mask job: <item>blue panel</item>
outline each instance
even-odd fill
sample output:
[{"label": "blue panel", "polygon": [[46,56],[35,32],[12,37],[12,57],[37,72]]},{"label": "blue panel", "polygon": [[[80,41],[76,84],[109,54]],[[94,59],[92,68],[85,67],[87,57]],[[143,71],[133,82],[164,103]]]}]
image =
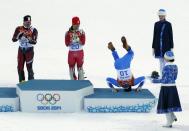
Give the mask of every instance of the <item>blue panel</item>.
[{"label": "blue panel", "polygon": [[148,102],[144,103],[141,102],[141,105],[140,103],[135,105],[128,105],[128,106],[126,105],[122,106],[124,105],[116,106],[105,106],[107,105],[101,106],[89,106],[87,107],[87,111],[93,113],[110,113],[125,112],[150,112],[152,109],[156,104],[156,99],[153,99]]},{"label": "blue panel", "polygon": [[0,112],[14,112],[14,107],[9,105],[0,105]]},{"label": "blue panel", "polygon": [[0,90],[0,98],[16,98],[17,96],[16,92],[16,88],[15,88],[1,87]]},{"label": "blue panel", "polygon": [[135,92],[133,89],[131,92],[124,92],[123,89],[120,89],[119,92],[116,93],[112,92],[113,91],[109,88],[95,88],[94,90],[94,94],[84,97],[87,98],[141,98],[145,99],[154,98],[156,97],[147,89],[141,89],[143,90],[139,92]]},{"label": "blue panel", "polygon": [[90,86],[92,86],[92,83],[88,80],[31,80],[26,82],[18,84],[17,84],[20,89],[23,90],[40,91],[56,91],[54,90],[58,91],[60,90],[61,91],[73,91],[77,90]]}]

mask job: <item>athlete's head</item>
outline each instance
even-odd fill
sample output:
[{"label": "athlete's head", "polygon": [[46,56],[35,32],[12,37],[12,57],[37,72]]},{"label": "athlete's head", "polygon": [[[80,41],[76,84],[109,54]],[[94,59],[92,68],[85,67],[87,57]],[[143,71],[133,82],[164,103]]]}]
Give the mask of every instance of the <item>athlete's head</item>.
[{"label": "athlete's head", "polygon": [[76,16],[72,18],[72,26],[74,30],[77,30],[78,29],[80,24],[80,20],[79,17]]},{"label": "athlete's head", "polygon": [[27,15],[23,17],[23,24],[25,28],[30,28],[31,24],[31,16],[29,15]]}]

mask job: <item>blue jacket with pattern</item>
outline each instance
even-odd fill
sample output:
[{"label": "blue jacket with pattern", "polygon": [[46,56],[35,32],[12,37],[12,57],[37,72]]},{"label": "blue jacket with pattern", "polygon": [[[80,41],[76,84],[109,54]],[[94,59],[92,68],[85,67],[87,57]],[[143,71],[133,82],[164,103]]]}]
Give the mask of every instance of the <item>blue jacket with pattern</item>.
[{"label": "blue jacket with pattern", "polygon": [[174,64],[170,62],[167,62],[164,67],[162,73],[162,79],[153,79],[152,82],[155,83],[162,83],[162,85],[174,85],[175,83],[176,78],[177,80],[178,69],[177,65]]}]

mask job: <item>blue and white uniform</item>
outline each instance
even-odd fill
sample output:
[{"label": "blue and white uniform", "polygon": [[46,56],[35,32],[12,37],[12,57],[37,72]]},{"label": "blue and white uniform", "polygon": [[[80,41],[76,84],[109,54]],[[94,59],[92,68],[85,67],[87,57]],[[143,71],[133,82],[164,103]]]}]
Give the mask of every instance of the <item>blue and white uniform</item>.
[{"label": "blue and white uniform", "polygon": [[133,75],[130,68],[131,62],[133,58],[134,54],[134,53],[131,48],[129,48],[127,53],[121,58],[119,56],[116,50],[112,51],[112,55],[114,59],[114,66],[117,72],[117,79],[112,78],[108,77],[106,80],[108,84],[109,87],[113,88],[113,84],[114,85],[118,87],[124,87],[126,84],[130,86],[134,86],[138,84],[139,84],[140,87],[143,86],[145,78],[144,76],[134,79]]},{"label": "blue and white uniform", "polygon": [[176,82],[175,82],[177,78],[178,70],[178,66],[170,62],[167,62],[164,67],[162,73],[162,79],[155,79],[151,81],[154,83],[161,83],[161,88],[159,96],[158,104],[157,109],[157,113],[161,114],[162,113],[166,113],[182,111],[182,109],[180,103],[179,97],[176,86]]}]

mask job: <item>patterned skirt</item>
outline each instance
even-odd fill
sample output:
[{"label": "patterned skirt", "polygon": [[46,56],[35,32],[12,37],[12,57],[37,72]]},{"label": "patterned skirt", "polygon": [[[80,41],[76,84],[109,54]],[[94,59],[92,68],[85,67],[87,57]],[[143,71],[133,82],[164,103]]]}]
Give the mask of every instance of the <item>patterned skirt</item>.
[{"label": "patterned skirt", "polygon": [[177,112],[182,111],[182,110],[180,102],[179,97],[176,86],[161,86],[161,88],[159,96],[158,104],[157,109],[157,113],[159,114],[173,112]]}]

